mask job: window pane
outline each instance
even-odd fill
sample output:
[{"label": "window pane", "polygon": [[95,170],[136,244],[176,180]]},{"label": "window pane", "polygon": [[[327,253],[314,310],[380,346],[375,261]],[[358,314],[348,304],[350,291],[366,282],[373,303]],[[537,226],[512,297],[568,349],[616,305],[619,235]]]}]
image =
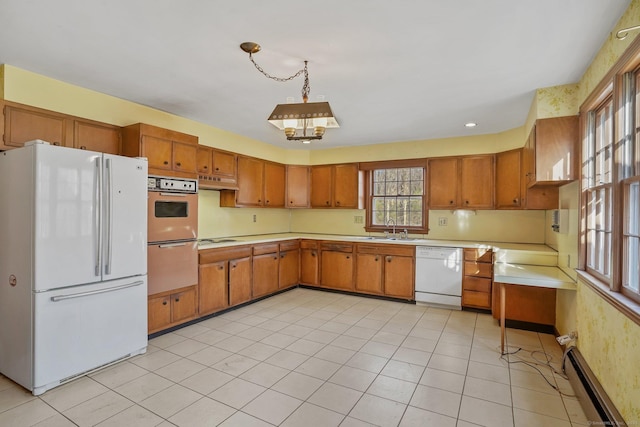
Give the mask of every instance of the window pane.
[{"label": "window pane", "polygon": [[397,169],[387,169],[386,172],[386,178],[384,178],[388,181],[396,181],[397,179]]},{"label": "window pane", "polygon": [[380,196],[385,194],[385,183],[383,182],[381,183],[374,183],[373,188],[373,195],[376,196]]}]

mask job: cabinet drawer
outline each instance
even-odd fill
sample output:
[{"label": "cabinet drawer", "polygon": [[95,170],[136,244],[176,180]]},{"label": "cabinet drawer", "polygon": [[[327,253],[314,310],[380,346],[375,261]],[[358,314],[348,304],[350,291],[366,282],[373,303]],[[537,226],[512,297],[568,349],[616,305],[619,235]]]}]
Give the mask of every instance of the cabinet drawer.
[{"label": "cabinet drawer", "polygon": [[331,243],[326,242],[321,244],[321,250],[326,251],[343,252],[348,253],[352,253],[353,251],[353,245],[349,244]]},{"label": "cabinet drawer", "polygon": [[304,240],[300,242],[300,247],[303,249],[317,249],[318,247],[318,242],[316,241],[308,240]]},{"label": "cabinet drawer", "polygon": [[243,258],[251,256],[251,247],[243,246],[241,247],[225,248],[204,250],[199,252],[199,264],[207,264],[220,261],[226,260]]},{"label": "cabinet drawer", "polygon": [[279,246],[280,251],[286,251],[299,249],[300,245],[300,243],[297,239],[292,241],[288,241],[280,243]]},{"label": "cabinet drawer", "polygon": [[464,266],[464,276],[475,276],[479,277],[492,278],[493,265],[489,263],[484,263],[468,261],[465,261]]},{"label": "cabinet drawer", "polygon": [[409,246],[390,244],[382,244],[378,245],[366,244],[359,244],[355,247],[358,253],[365,253],[380,254],[402,256],[408,256],[413,257],[415,254],[415,246]]},{"label": "cabinet drawer", "polygon": [[483,248],[478,248],[474,249],[464,249],[464,261],[471,261],[486,262],[491,263],[493,260],[493,251],[489,249]]},{"label": "cabinet drawer", "polygon": [[278,243],[273,243],[269,244],[264,244],[258,245],[253,247],[253,255],[260,255],[265,254],[274,253],[278,252]]},{"label": "cabinet drawer", "polygon": [[491,279],[472,276],[465,276],[463,279],[463,288],[465,291],[468,290],[475,291],[491,293],[491,286],[492,282]]},{"label": "cabinet drawer", "polygon": [[465,290],[462,294],[462,306],[469,306],[490,309],[491,307],[491,294],[485,292],[471,291]]}]

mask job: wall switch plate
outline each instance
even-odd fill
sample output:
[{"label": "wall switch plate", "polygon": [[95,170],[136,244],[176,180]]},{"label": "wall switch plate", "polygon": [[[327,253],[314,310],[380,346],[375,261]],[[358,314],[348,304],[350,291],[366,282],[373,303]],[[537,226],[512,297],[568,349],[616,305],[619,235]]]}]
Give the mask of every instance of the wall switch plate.
[{"label": "wall switch plate", "polygon": [[438,225],[441,226],[447,226],[448,222],[448,219],[445,217],[439,217],[438,220]]},{"label": "wall switch plate", "polygon": [[357,216],[354,216],[354,223],[357,224],[362,224],[363,222],[363,216],[359,215],[355,215]]}]

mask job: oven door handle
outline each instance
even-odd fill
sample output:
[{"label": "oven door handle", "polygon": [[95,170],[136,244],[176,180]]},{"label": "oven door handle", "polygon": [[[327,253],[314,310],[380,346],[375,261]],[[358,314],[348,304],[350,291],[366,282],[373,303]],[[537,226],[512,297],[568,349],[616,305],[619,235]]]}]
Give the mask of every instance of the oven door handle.
[{"label": "oven door handle", "polygon": [[[160,192],[159,195],[161,196],[180,197],[186,197],[192,194],[182,193],[170,193]],[[195,194],[194,192],[193,194]]]},{"label": "oven door handle", "polygon": [[186,246],[188,242],[181,242],[179,243],[173,243],[161,244],[157,246],[160,248],[166,248],[177,247]]}]

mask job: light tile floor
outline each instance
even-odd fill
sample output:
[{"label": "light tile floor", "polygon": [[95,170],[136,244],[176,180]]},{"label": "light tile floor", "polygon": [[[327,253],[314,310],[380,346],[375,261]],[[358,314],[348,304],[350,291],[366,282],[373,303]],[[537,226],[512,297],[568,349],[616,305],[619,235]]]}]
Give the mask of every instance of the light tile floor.
[{"label": "light tile floor", "polygon": [[[390,426],[517,426],[578,426],[589,425],[577,401],[572,396],[571,385],[545,365],[537,366],[551,384],[557,385],[563,394],[550,387],[540,373],[524,363],[507,363],[499,355],[500,329],[492,316],[304,289],[295,289],[150,340],[148,352],[35,397],[0,375],[0,426],[209,426]],[[551,335],[508,329],[508,349],[524,348],[510,360],[546,361],[544,350],[558,370],[563,353]]]}]

